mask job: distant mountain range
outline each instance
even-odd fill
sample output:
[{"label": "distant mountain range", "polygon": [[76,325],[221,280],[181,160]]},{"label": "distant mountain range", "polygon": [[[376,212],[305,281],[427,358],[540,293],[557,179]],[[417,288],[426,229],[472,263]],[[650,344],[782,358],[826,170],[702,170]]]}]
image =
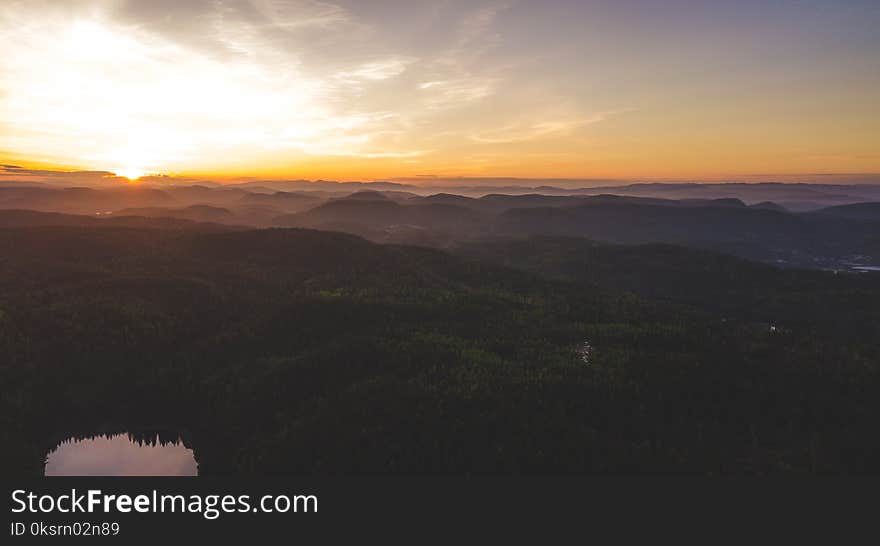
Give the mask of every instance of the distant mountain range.
[{"label": "distant mountain range", "polygon": [[259,192],[284,191],[318,191],[336,193],[366,190],[406,192],[419,195],[446,194],[475,197],[493,194],[563,196],[612,194],[623,196],[672,199],[712,199],[735,198],[750,204],[773,202],[792,211],[806,211],[834,205],[872,201],[880,201],[880,182],[873,184],[741,183],[638,183],[622,185],[561,186],[549,185],[498,184],[456,185],[434,181],[420,184],[391,182],[341,182],[297,180],[293,181],[277,181],[267,180],[234,184],[226,187],[238,188]]},{"label": "distant mountain range", "polygon": [[880,187],[788,184],[644,184],[607,188],[568,190],[542,188],[540,193],[519,187],[517,193],[501,193],[483,188],[481,196],[447,191],[425,194],[425,189],[392,183],[280,181],[257,181],[233,185],[127,185],[103,189],[83,187],[58,188],[44,185],[0,187],[0,209],[86,215],[94,219],[159,218],[246,227],[294,227],[346,232],[377,242],[451,248],[463,242],[492,238],[544,236],[578,237],[619,244],[666,243],[713,250],[779,265],[816,268],[862,268],[880,264]]},{"label": "distant mountain range", "polygon": [[[202,191],[220,189],[269,194],[277,192],[321,194],[325,197],[339,197],[361,191],[376,191],[425,196],[439,194],[479,197],[491,194],[565,196],[613,194],[622,196],[671,199],[712,199],[735,198],[751,205],[769,201],[792,211],[801,212],[837,205],[880,201],[880,174],[858,175],[810,175],[784,177],[784,182],[638,182],[625,182],[607,179],[454,178],[430,177],[402,178],[383,181],[349,181],[262,179],[222,184],[212,180],[156,175],[142,177],[137,182],[137,186],[161,189],[197,187]],[[67,172],[27,169],[12,165],[0,165],[0,188],[64,188],[79,187],[101,189],[114,189],[128,184],[127,180],[108,172],[96,171]]]}]

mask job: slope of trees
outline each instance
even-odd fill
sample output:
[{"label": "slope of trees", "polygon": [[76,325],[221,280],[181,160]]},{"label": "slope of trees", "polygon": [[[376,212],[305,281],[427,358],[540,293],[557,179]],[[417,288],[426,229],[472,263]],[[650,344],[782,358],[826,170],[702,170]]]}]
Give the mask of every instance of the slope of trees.
[{"label": "slope of trees", "polygon": [[[295,229],[243,231],[205,225],[11,227],[0,229],[0,433],[4,473],[41,473],[44,456],[59,435],[125,428],[127,423],[178,423],[191,433],[201,473],[445,474],[498,473],[677,473],[876,472],[880,466],[880,411],[875,276],[813,277],[696,251],[651,246],[632,253],[569,240],[533,241],[459,251],[459,256],[423,248],[374,244],[350,235]],[[760,316],[779,308],[788,318],[758,318],[749,308],[762,306]],[[581,350],[586,341],[593,349],[586,361]],[[874,321],[849,331],[859,320]]]}]

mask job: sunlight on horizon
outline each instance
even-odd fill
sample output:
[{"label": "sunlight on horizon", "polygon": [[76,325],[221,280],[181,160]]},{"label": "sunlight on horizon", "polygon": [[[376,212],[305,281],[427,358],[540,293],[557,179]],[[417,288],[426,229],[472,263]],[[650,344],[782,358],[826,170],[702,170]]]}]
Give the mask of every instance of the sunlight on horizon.
[{"label": "sunlight on horizon", "polygon": [[146,174],[143,170],[136,167],[127,167],[113,172],[118,176],[125,178],[132,182],[137,180],[142,177]]},{"label": "sunlight on horizon", "polygon": [[[843,24],[859,15],[858,9],[838,21],[821,9],[804,10],[780,20],[780,7],[688,10],[681,20],[659,28],[651,22],[652,6],[621,12],[613,2],[582,3],[554,0],[555,10],[542,10],[528,3],[471,2],[428,10],[402,2],[370,7],[350,2],[273,1],[183,2],[157,5],[116,0],[36,1],[0,5],[0,158],[6,163],[116,172],[130,179],[152,173],[367,178],[403,176],[636,177],[713,177],[763,173],[880,173],[876,150],[879,118],[870,116],[879,82],[861,29]],[[843,31],[850,41],[833,49],[818,47]],[[762,9],[778,17],[774,26],[753,23]],[[804,35],[801,26],[830,21],[814,34]]]},{"label": "sunlight on horizon", "polygon": [[[46,22],[47,32],[60,37],[56,42],[22,35],[15,64],[19,70],[21,92],[7,97],[8,113],[20,131],[11,137],[15,148],[51,157],[70,157],[84,161],[88,167],[116,170],[123,176],[136,179],[145,169],[168,168],[211,157],[274,145],[289,124],[296,124],[301,134],[318,138],[320,118],[312,114],[298,114],[304,111],[319,113],[321,109],[311,102],[306,83],[290,83],[291,74],[270,74],[249,63],[223,64],[190,53],[170,44],[140,36],[134,29],[115,29],[97,22]],[[125,166],[112,169],[113,164]]]}]

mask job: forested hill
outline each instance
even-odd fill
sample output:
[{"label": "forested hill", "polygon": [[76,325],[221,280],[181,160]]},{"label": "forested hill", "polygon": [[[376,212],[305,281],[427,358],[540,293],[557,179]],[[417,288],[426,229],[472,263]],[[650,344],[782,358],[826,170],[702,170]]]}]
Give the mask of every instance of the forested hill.
[{"label": "forested hill", "polygon": [[790,327],[814,329],[850,338],[880,339],[880,275],[869,275],[776,267],[706,250],[663,244],[625,245],[606,244],[579,238],[553,237],[548,236],[463,243],[454,250],[455,254],[486,262],[537,273],[545,277],[573,282],[586,288],[599,287],[608,290],[633,292],[652,301],[675,302],[725,317]]},{"label": "forested hill", "polygon": [[[168,230],[164,220],[143,220],[139,226],[89,222],[82,225],[0,227],[0,438],[4,473],[38,473],[55,437],[135,424],[175,423],[191,432],[200,473],[312,474],[663,473],[877,472],[880,467],[880,374],[876,329],[876,276],[839,274],[820,298],[826,316],[814,317],[815,301],[784,295],[784,285],[805,286],[795,272],[783,272],[707,253],[663,249],[628,258],[623,250],[562,241],[530,242],[538,268],[529,263],[528,247],[475,248],[458,256],[433,249],[375,244],[352,235],[297,229],[242,230],[208,224],[182,223]],[[712,306],[712,282],[752,293],[757,303],[778,300],[789,315],[757,320],[744,311]],[[671,279],[679,271],[690,281],[700,271],[703,281],[692,297]],[[873,319],[859,331],[828,327],[830,322],[853,323],[845,314]],[[659,280],[642,292],[633,281],[637,272]],[[579,276],[586,264],[601,273]]]}]

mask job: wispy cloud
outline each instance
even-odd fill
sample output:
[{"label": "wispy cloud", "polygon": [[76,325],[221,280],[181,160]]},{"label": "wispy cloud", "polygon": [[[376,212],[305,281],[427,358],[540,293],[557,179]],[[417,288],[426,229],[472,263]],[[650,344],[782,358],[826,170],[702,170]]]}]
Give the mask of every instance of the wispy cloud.
[{"label": "wispy cloud", "polygon": [[[574,130],[590,122],[582,108],[571,108],[569,120],[552,117],[521,119],[522,112],[534,108],[520,97],[522,86],[508,64],[485,56],[504,39],[499,19],[513,6],[510,2],[470,3],[445,15],[450,31],[437,34],[431,48],[403,47],[386,28],[364,21],[350,5],[310,0],[152,0],[36,0],[0,5],[0,38],[5,46],[0,62],[0,135],[3,145],[18,157],[45,164],[72,165],[118,172],[173,173],[265,162],[296,165],[319,156],[401,160],[439,156],[468,142],[480,144],[525,141]],[[553,81],[528,83],[539,101],[553,95],[544,91]]]},{"label": "wispy cloud", "polygon": [[113,173],[104,171],[67,171],[47,169],[30,169],[15,165],[0,165],[0,183],[18,182],[23,183],[37,183],[61,186],[75,186],[80,185],[97,186],[110,183],[118,183],[119,179]]},{"label": "wispy cloud", "polygon": [[332,76],[344,83],[355,84],[365,81],[379,81],[389,79],[402,74],[413,61],[412,59],[398,58],[389,58],[365,63],[336,73]]},{"label": "wispy cloud", "polygon": [[574,118],[567,116],[556,119],[544,119],[540,121],[522,122],[513,123],[500,128],[471,135],[473,141],[485,144],[505,144],[529,141],[553,136],[566,135],[581,128],[601,122],[614,115],[630,111],[632,109],[622,109],[606,112],[600,112],[588,117],[580,118]]},{"label": "wispy cloud", "polygon": [[462,78],[451,80],[438,80],[423,82],[418,85],[427,107],[432,109],[448,107],[456,107],[491,96],[494,91],[495,80],[487,78]]},{"label": "wispy cloud", "polygon": [[[304,153],[331,148],[337,154],[381,153],[369,148],[376,113],[363,108],[353,113],[348,101],[361,92],[361,83],[379,83],[403,73],[410,60],[398,56],[358,61],[331,74],[318,72],[300,57],[277,46],[296,33],[348,22],[348,16],[343,9],[320,3],[239,2],[201,3],[196,24],[210,30],[207,34],[234,56],[206,54],[203,45],[182,39],[175,24],[162,25],[161,8],[125,3],[114,12],[110,3],[97,2],[72,21],[62,11],[43,6],[39,13],[22,2],[0,12],[0,36],[7,45],[0,66],[0,84],[9,91],[0,104],[4,144],[25,155],[62,158],[115,170],[130,169],[156,171],[217,162],[231,150],[244,155],[280,149],[286,144]],[[131,9],[138,15],[138,24],[124,24]],[[387,152],[404,156],[413,150]]]},{"label": "wispy cloud", "polygon": [[[876,32],[879,12],[861,0],[837,11],[810,5],[793,11],[783,2],[710,3],[696,10],[641,1],[639,10],[621,8],[620,2],[488,0],[446,0],[439,2],[336,0],[0,0],[0,161],[14,165],[54,165],[68,169],[201,174],[206,172],[314,175],[354,174],[367,165],[370,177],[406,174],[399,166],[418,160],[418,170],[447,174],[465,164],[486,173],[544,175],[686,176],[733,172],[877,171],[877,103]],[[638,116],[613,116],[620,104],[638,107]],[[595,162],[584,172],[582,157]]]}]

